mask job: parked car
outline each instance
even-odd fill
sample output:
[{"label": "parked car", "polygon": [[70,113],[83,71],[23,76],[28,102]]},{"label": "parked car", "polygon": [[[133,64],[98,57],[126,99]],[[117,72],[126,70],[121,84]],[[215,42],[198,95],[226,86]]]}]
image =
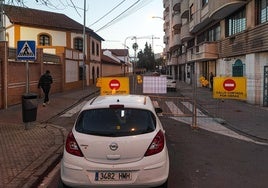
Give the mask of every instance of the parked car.
[{"label": "parked car", "polygon": [[64,185],[75,187],[132,187],[167,187],[167,183],[169,172],[169,157],[165,137],[165,132],[157,115],[162,109],[155,108],[149,96],[137,95],[107,95],[105,96],[99,96],[87,102],[81,110],[73,127],[66,140],[63,157],[61,164],[61,178]]},{"label": "parked car", "polygon": [[177,91],[176,90],[176,80],[170,75],[161,75],[162,77],[166,77],[167,83],[166,81],[167,86],[167,90]]}]

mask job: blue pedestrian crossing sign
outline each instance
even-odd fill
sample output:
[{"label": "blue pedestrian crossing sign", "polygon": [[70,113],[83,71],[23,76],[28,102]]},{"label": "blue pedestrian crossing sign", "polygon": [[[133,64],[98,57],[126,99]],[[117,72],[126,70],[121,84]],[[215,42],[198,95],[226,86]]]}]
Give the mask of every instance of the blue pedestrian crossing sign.
[{"label": "blue pedestrian crossing sign", "polygon": [[18,41],[17,44],[17,59],[20,60],[36,60],[36,46],[35,41]]}]

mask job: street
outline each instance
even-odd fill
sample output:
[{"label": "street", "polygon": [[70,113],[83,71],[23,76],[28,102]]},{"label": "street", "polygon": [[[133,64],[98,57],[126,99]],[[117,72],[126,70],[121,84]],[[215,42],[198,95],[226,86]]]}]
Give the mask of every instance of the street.
[{"label": "street", "polygon": [[[241,187],[246,188],[258,187],[261,188],[267,187],[268,183],[267,177],[268,171],[267,165],[268,163],[268,147],[266,144],[256,143],[239,139],[213,132],[205,130],[201,128],[194,129],[188,124],[182,122],[175,118],[165,116],[161,117],[161,121],[166,131],[166,136],[170,158],[170,171],[168,187],[173,188],[181,187],[190,188],[196,188],[233,187],[237,188]],[[49,120],[52,123],[66,128],[67,130],[71,130],[76,116],[74,108],[59,116]],[[56,174],[50,175],[52,179],[51,184],[47,187],[60,187],[60,179],[59,170],[60,166],[58,165],[55,170]],[[48,186],[43,182],[40,187]]]}]

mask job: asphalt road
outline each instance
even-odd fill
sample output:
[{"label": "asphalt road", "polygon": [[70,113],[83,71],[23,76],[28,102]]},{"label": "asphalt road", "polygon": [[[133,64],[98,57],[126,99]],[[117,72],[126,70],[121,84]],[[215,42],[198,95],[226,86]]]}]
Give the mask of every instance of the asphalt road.
[{"label": "asphalt road", "polygon": [[[168,117],[160,117],[162,123],[166,131],[166,135],[170,158],[170,171],[168,188],[216,188],[254,188],[252,187],[264,188],[268,187],[268,146],[241,140],[205,130],[203,129],[192,129],[189,125]],[[60,187],[60,183],[59,166],[56,166],[54,170],[39,187],[52,187],[50,188]],[[49,120],[49,122],[63,127],[70,131],[76,118],[76,114],[69,117],[56,117]]]},{"label": "asphalt road", "polygon": [[161,120],[166,130],[170,159],[170,165],[169,188],[176,188],[180,187],[187,188],[239,188],[264,188],[268,187],[268,157],[268,146],[247,142],[200,129],[193,129],[188,125],[166,118],[162,118]]}]

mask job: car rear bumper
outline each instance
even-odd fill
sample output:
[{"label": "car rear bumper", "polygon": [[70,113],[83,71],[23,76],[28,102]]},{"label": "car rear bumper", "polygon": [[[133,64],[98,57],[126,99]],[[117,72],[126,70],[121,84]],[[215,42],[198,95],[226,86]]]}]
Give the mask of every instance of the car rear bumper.
[{"label": "car rear bumper", "polygon": [[[61,178],[64,184],[74,187],[91,187],[126,187],[140,187],[157,186],[161,185],[166,182],[168,177],[169,171],[169,159],[168,154],[165,150],[157,155],[146,157],[139,161],[125,164],[118,164],[114,165],[110,164],[104,164],[94,163],[87,160],[85,158],[73,156],[65,152],[65,156],[61,163]],[[132,175],[131,180],[121,181],[95,181],[95,173],[98,171],[130,171]],[[75,163],[72,162],[75,161]]]}]

